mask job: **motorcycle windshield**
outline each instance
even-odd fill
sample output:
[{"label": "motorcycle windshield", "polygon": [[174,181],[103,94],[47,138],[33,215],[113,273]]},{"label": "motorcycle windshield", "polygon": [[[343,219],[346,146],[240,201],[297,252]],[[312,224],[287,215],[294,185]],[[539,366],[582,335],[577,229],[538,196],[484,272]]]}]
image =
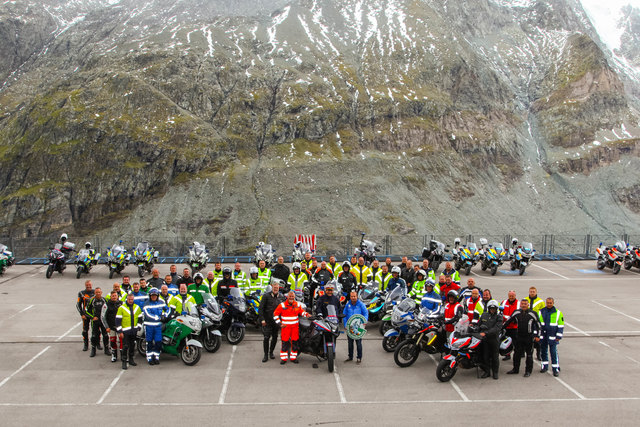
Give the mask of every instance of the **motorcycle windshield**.
[{"label": "motorcycle windshield", "polygon": [[139,242],[136,248],[136,252],[139,254],[142,254],[148,250],[149,248],[149,243],[147,242],[141,242],[140,244]]},{"label": "motorcycle windshield", "polygon": [[400,302],[397,306],[398,310],[406,313],[407,312],[411,311],[415,308],[417,304],[413,298],[406,298]]},{"label": "motorcycle windshield", "polygon": [[113,256],[117,258],[118,257],[122,254],[123,254],[124,250],[123,247],[119,246],[115,246],[113,247],[112,248],[112,252]]},{"label": "motorcycle windshield", "polygon": [[62,249],[62,245],[60,243],[56,243],[54,246],[54,249],[60,251]]},{"label": "motorcycle windshield", "polygon": [[429,249],[430,251],[434,251],[438,246],[438,242],[434,240],[431,240],[429,244]]},{"label": "motorcycle windshield", "polygon": [[533,252],[533,246],[531,242],[524,242],[522,245],[522,249],[525,253],[529,254]]},{"label": "motorcycle windshield", "polygon": [[334,305],[328,305],[327,308],[327,316],[325,320],[328,322],[336,324],[338,323],[338,319]]},{"label": "motorcycle windshield", "polygon": [[0,244],[0,253],[6,252],[4,251],[8,249],[7,246],[6,246],[2,244]]},{"label": "motorcycle windshield", "polygon": [[363,302],[367,302],[372,300],[374,298],[377,291],[377,287],[378,286],[374,287],[369,284],[367,284],[365,288],[363,288],[360,294],[360,298]]},{"label": "motorcycle windshield", "polygon": [[204,303],[209,311],[215,315],[217,315],[221,313],[220,307],[215,297],[214,298],[211,294],[205,293],[203,296]]},{"label": "motorcycle windshield", "polygon": [[201,244],[194,246],[194,249],[193,249],[196,256],[199,257],[203,255],[205,253],[206,249],[205,245],[199,245]]},{"label": "motorcycle windshield", "polygon": [[385,304],[391,304],[391,302],[396,301],[398,302],[404,299],[404,290],[399,286],[398,286],[386,296],[385,300]]},{"label": "motorcycle windshield", "polygon": [[368,240],[364,240],[363,243],[367,252],[372,253],[376,252],[375,251],[376,244],[373,242]]},{"label": "motorcycle windshield", "polygon": [[504,248],[502,244],[497,242],[494,242],[493,245],[494,248],[498,254],[498,255],[504,252]]},{"label": "motorcycle windshield", "polygon": [[467,242],[466,247],[473,253],[475,253],[477,251],[477,247],[475,243],[471,242]]},{"label": "motorcycle windshield", "polygon": [[83,249],[78,252],[78,258],[80,259],[84,259],[89,257],[90,255],[90,251],[86,249]]}]

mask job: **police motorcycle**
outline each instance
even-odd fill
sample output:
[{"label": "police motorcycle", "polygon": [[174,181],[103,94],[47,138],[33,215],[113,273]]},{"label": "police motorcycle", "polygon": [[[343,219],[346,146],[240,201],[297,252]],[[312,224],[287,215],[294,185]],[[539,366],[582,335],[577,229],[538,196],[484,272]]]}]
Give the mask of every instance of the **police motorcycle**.
[{"label": "police motorcycle", "polygon": [[[320,296],[324,295],[324,289],[328,282],[322,281],[317,280],[316,278],[312,278],[310,282],[306,281],[304,284],[304,289],[302,294],[305,305],[309,308],[306,310],[310,312],[316,308],[310,306],[311,302],[310,293],[311,286],[314,285],[315,289],[313,299],[314,303]],[[340,283],[334,280],[330,281],[334,284],[335,291],[334,295],[339,299],[343,306],[346,301],[346,295],[342,292],[342,288]],[[296,299],[298,298],[298,294],[296,291]]]},{"label": "police motorcycle", "polygon": [[202,344],[205,350],[211,353],[215,353],[220,348],[222,339],[222,335],[219,329],[221,328],[223,314],[219,304],[214,296],[208,293],[203,294],[204,303],[198,307],[202,324],[199,340]]},{"label": "police motorcycle", "polygon": [[393,307],[391,319],[391,326],[384,334],[382,345],[383,349],[387,352],[394,352],[399,344],[405,340],[408,333],[418,311],[417,304],[413,298],[406,298]]},{"label": "police motorcycle", "polygon": [[[163,325],[162,336],[162,353],[170,354],[179,357],[183,363],[189,366],[196,365],[201,358],[202,348],[202,344],[196,338],[201,334],[202,322],[196,306],[191,303],[184,314],[178,315],[175,312],[171,319],[162,319],[167,322]],[[145,338],[144,327],[142,327],[136,338],[138,351],[141,356],[146,357],[146,349],[147,343]]]},{"label": "police motorcycle", "polygon": [[76,277],[79,279],[83,273],[88,275],[93,265],[97,264],[101,255],[93,250],[91,248],[91,243],[87,242],[84,249],[81,249],[75,257],[76,269]]},{"label": "police motorcycle", "polygon": [[438,309],[433,311],[423,307],[420,312],[416,315],[415,320],[409,327],[407,334],[407,338],[399,344],[395,350],[394,357],[395,363],[400,367],[407,367],[412,365],[418,358],[421,351],[431,354],[441,353],[445,353],[446,334],[444,327],[444,305]]},{"label": "police motorcycle", "polygon": [[226,334],[227,340],[232,346],[238,344],[244,339],[246,326],[245,323],[247,307],[245,298],[239,288],[230,288],[230,294],[225,298],[219,298],[219,300],[223,315],[221,320],[220,331]]},{"label": "police motorcycle", "polygon": [[3,274],[8,267],[12,266],[15,262],[15,258],[12,252],[13,251],[9,251],[7,245],[0,244],[0,274]]},{"label": "police motorcycle", "polygon": [[640,247],[628,245],[626,254],[624,262],[624,269],[629,270],[633,267],[640,268]]},{"label": "police motorcycle", "polygon": [[205,245],[198,242],[194,241],[192,246],[189,247],[189,257],[188,264],[192,271],[192,275],[193,275],[206,267],[208,260],[208,251]]},{"label": "police motorcycle", "polygon": [[144,241],[137,244],[137,245],[133,250],[133,257],[135,258],[135,262],[137,266],[138,272],[139,277],[144,277],[145,272],[151,273],[155,263],[159,262],[158,261],[159,252],[154,250],[152,246],[146,241]]},{"label": "police motorcycle", "polygon": [[429,267],[436,273],[439,267],[439,266],[444,259],[445,252],[447,252],[446,246],[442,243],[435,240],[431,240],[428,247],[424,247],[422,253],[423,259],[427,259],[429,262]]},{"label": "police motorcycle", "polygon": [[333,305],[327,307],[327,315],[326,319],[319,315],[308,317],[300,317],[299,322],[299,332],[298,349],[299,353],[303,353],[315,356],[321,361],[327,360],[329,373],[334,371],[336,338],[340,335],[339,328],[339,318]]},{"label": "police motorcycle", "polygon": [[364,239],[366,233],[362,232],[359,247],[355,248],[354,252],[354,256],[358,257],[363,257],[367,266],[370,266],[375,259],[377,252],[381,251],[381,248],[377,246],[375,242],[368,240]]},{"label": "police motorcycle", "polygon": [[358,292],[358,298],[367,306],[369,322],[374,322],[379,320],[382,318],[385,292],[379,290],[379,284],[375,280],[361,286]]},{"label": "police motorcycle", "polygon": [[130,259],[130,254],[128,254],[123,244],[123,240],[120,240],[119,243],[107,248],[107,259],[109,270],[109,278],[112,279],[114,274],[120,274],[129,263]]},{"label": "police motorcycle", "polygon": [[496,274],[499,266],[503,264],[503,258],[506,254],[503,244],[496,241],[490,246],[485,238],[480,238],[481,249],[479,249],[481,269],[485,272],[488,268],[493,276]]},{"label": "police motorcycle", "polygon": [[294,248],[292,252],[292,255],[291,260],[292,264],[297,262],[300,263],[304,260],[304,255],[301,242],[299,242],[294,244]]},{"label": "police motorcycle", "polygon": [[61,236],[61,243],[57,243],[51,247],[47,257],[47,262],[48,266],[45,275],[47,279],[51,278],[54,271],[58,271],[61,275],[66,268],[66,262],[70,257],[71,253],[75,251],[75,244],[66,240],[67,238],[66,233]]},{"label": "police motorcycle", "polygon": [[456,271],[462,271],[469,275],[473,266],[477,263],[480,257],[477,245],[473,242],[467,242],[466,245],[461,245],[461,240],[457,237],[454,241],[454,247],[452,250],[453,259]]},{"label": "police motorcycle", "polygon": [[261,241],[256,247],[254,259],[254,264],[258,267],[261,260],[265,261],[266,267],[271,267],[273,263],[275,255],[275,251],[270,244],[266,244]]},{"label": "police motorcycle", "polygon": [[463,369],[469,369],[476,368],[478,377],[479,377],[479,369],[482,363],[482,356],[479,352],[479,347],[482,340],[478,333],[469,332],[469,321],[467,316],[463,316],[461,320],[456,323],[455,329],[450,335],[447,343],[450,353],[443,356],[436,368],[436,376],[439,381],[446,382],[452,379],[455,375],[459,366]]},{"label": "police motorcycle", "polygon": [[518,245],[518,241],[515,237],[512,241],[512,248],[509,249],[510,269],[512,271],[519,270],[519,275],[523,275],[526,269],[532,262],[535,257],[535,251],[531,242],[523,242],[522,245]]},{"label": "police motorcycle", "polygon": [[259,311],[260,301],[262,297],[265,293],[271,292],[271,287],[272,286],[268,285],[264,292],[260,289],[256,290],[245,296],[247,309],[246,316],[246,324],[256,326],[254,327],[258,328],[262,325],[258,320],[259,316]]},{"label": "police motorcycle", "polygon": [[603,246],[601,241],[598,248],[596,248],[596,265],[599,270],[602,270],[606,267],[611,268],[614,274],[618,274],[622,267],[626,256],[627,248],[626,242],[619,241],[611,247]]},{"label": "police motorcycle", "polygon": [[391,324],[394,308],[398,304],[407,297],[406,293],[404,289],[398,286],[390,292],[387,292],[382,310],[384,314],[381,320],[382,320],[379,329],[381,335],[384,336],[387,331],[391,328]]}]

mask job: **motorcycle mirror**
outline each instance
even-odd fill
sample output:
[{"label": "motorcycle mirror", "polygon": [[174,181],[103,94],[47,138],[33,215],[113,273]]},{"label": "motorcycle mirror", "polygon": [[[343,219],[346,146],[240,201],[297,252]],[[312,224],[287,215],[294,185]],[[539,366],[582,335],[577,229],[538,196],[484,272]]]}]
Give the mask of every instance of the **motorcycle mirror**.
[{"label": "motorcycle mirror", "polygon": [[123,243],[123,240],[120,240],[119,243]]}]

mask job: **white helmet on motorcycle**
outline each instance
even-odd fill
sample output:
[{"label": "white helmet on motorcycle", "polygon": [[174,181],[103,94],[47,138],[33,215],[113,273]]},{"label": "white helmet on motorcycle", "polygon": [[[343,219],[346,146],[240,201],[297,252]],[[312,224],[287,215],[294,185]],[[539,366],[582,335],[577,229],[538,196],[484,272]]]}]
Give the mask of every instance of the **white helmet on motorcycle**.
[{"label": "white helmet on motorcycle", "polygon": [[91,244],[90,242],[86,242],[85,244],[85,248],[88,249],[90,249],[92,245]]},{"label": "white helmet on motorcycle", "polygon": [[499,307],[499,303],[495,300],[490,300],[487,304],[487,309],[495,308],[498,309]]},{"label": "white helmet on motorcycle", "polygon": [[65,242],[66,241],[68,237],[66,233],[64,233],[60,236],[60,240],[63,242]]},{"label": "white helmet on motorcycle", "polygon": [[262,247],[266,244],[262,241],[260,241],[258,244],[259,247]]},{"label": "white helmet on motorcycle", "polygon": [[460,238],[455,238],[454,241],[454,245],[456,244],[460,244],[461,242]]},{"label": "white helmet on motorcycle", "polygon": [[513,238],[512,241],[512,245],[514,246],[518,244],[518,240],[517,238]]},{"label": "white helmet on motorcycle", "polygon": [[298,262],[294,262],[292,266],[293,271],[294,270],[297,269],[301,270],[301,264]]},{"label": "white helmet on motorcycle", "polygon": [[258,274],[259,272],[258,267],[254,266],[253,265],[250,269],[250,274]]},{"label": "white helmet on motorcycle", "polygon": [[400,274],[401,272],[401,270],[399,266],[394,266],[391,271],[392,273],[396,273]]}]

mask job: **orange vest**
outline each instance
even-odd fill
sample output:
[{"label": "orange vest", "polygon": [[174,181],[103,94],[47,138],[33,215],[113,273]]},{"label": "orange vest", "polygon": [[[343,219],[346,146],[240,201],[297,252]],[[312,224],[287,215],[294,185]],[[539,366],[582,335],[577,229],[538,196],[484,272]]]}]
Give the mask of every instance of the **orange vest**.
[{"label": "orange vest", "polygon": [[295,300],[291,305],[288,301],[284,301],[275,308],[274,313],[274,319],[276,323],[281,323],[282,327],[295,326],[297,327],[298,323],[299,323],[298,318],[300,315],[308,317],[308,313],[302,309],[301,305]]}]

